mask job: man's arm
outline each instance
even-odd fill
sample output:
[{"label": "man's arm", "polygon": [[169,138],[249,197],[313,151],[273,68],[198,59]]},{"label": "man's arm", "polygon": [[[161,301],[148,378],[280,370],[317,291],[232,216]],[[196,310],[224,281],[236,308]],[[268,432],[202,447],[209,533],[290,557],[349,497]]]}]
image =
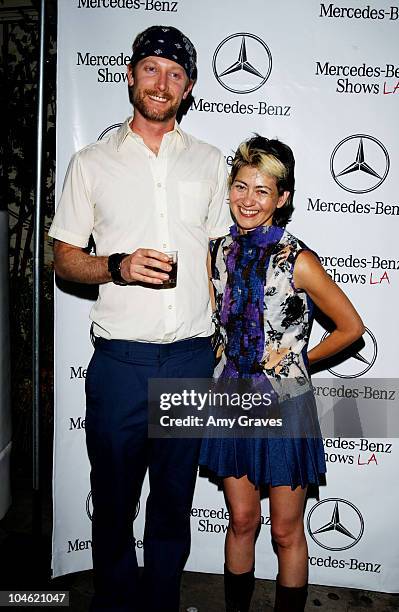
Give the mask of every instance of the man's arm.
[{"label": "man's arm", "polygon": [[230,226],[232,225],[232,219],[228,202],[227,185],[227,167],[223,155],[219,151],[219,156],[215,189],[212,195],[212,199],[209,206],[207,222],[207,229],[208,235],[211,240],[228,234]]},{"label": "man's arm", "polygon": [[54,242],[54,266],[56,274],[61,278],[70,281],[89,284],[96,284],[105,283],[111,281],[111,276],[108,270],[108,257],[103,257],[91,256],[81,248],[56,240]]},{"label": "man's arm", "polygon": [[[88,254],[81,248],[55,239],[54,244],[54,265],[56,274],[62,279],[79,283],[94,284],[101,284],[112,281],[108,268],[108,256],[92,256]],[[168,256],[153,249],[139,249],[123,258],[121,265],[121,277],[128,283],[139,282],[153,284],[161,284],[170,277],[160,271],[168,272],[172,269],[168,262]],[[151,268],[159,268],[159,273]]]}]

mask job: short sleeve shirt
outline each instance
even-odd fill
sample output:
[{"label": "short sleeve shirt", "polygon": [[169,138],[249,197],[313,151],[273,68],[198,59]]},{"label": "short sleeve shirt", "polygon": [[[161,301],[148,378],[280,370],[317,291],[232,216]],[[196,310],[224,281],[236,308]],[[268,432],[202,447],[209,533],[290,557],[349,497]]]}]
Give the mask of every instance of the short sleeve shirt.
[{"label": "short sleeve shirt", "polygon": [[194,337],[209,336],[212,332],[211,314],[206,266],[209,239],[225,235],[231,223],[226,191],[227,187],[225,159],[218,149],[187,134],[176,125],[174,130],[164,135],[158,155],[154,154],[132,130],[127,119],[121,127],[107,139],[87,146],[73,156],[68,169],[61,198],[49,233],[51,237],[78,247],[86,248],[91,234],[95,240],[97,256],[107,256],[115,252],[131,253],[138,248],[152,248],[161,252],[178,250],[178,271],[176,288],[163,289],[138,285],[118,286],[111,282],[100,285],[98,299],[91,311],[95,334],[110,339],[123,339],[143,342],[166,343]]}]

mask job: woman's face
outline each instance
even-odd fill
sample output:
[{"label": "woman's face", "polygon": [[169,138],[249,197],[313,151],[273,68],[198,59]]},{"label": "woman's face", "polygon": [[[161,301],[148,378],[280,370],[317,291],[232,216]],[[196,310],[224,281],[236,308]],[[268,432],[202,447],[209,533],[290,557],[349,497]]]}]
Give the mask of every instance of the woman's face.
[{"label": "woman's face", "polygon": [[273,216],[276,208],[283,207],[289,195],[288,190],[279,196],[275,178],[259,171],[257,167],[243,166],[238,172],[230,188],[230,207],[233,215],[242,233],[250,231],[260,226],[271,225],[273,220]]}]

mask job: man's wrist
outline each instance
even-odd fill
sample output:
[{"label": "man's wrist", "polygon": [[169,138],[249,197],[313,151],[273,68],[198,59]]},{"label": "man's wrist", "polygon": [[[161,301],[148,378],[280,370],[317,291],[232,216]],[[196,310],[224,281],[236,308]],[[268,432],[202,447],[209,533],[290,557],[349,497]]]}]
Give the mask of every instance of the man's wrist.
[{"label": "man's wrist", "polygon": [[129,284],[123,279],[121,272],[121,264],[124,258],[129,255],[126,253],[112,253],[108,258],[108,270],[111,276],[113,283],[117,285],[125,285]]}]

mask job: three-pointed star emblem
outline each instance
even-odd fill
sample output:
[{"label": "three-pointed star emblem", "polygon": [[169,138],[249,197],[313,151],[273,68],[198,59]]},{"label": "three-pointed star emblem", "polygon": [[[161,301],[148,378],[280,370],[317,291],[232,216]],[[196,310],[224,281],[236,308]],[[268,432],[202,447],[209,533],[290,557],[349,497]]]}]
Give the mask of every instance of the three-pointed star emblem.
[{"label": "three-pointed star emblem", "polygon": [[337,177],[354,172],[359,171],[365,172],[365,173],[381,179],[381,177],[370,165],[366,163],[364,153],[363,138],[360,138],[359,144],[355,161],[349,165],[336,175]]},{"label": "three-pointed star emblem", "polygon": [[263,79],[264,75],[253,66],[247,59],[247,54],[245,36],[242,37],[241,45],[238,58],[236,62],[235,62],[225,70],[219,74],[219,78],[220,77],[242,70],[259,77]]},{"label": "three-pointed star emblem", "polygon": [[388,152],[385,146],[373,136],[364,134],[355,134],[345,138],[336,145],[331,155],[330,166],[331,173],[336,183],[343,189],[352,193],[366,193],[374,190],[380,186],[388,175],[390,164]]},{"label": "three-pointed star emblem", "polygon": [[[349,379],[361,377],[372,368],[376,360],[378,351],[376,338],[370,329],[366,327],[363,337],[330,359],[330,366],[326,369],[336,377]],[[322,337],[323,341],[329,334],[329,332],[325,332]]]},{"label": "three-pointed star emblem", "polygon": [[356,537],[341,523],[340,519],[338,501],[336,501],[330,521],[318,529],[312,532],[315,534],[331,531],[335,531],[340,533],[356,541]]},{"label": "three-pointed star emblem", "polygon": [[308,515],[307,522],[307,529],[313,541],[322,548],[333,551],[344,550],[348,549],[356,545],[362,537],[364,532],[364,520],[358,508],[350,501],[340,498],[329,498],[317,502],[311,509]]},{"label": "three-pointed star emblem", "polygon": [[221,86],[231,92],[242,94],[253,92],[263,86],[270,76],[272,65],[272,58],[270,50],[266,43],[257,35],[246,32],[239,32],[228,36],[219,43],[214,53],[213,60],[213,69],[215,77]]}]

